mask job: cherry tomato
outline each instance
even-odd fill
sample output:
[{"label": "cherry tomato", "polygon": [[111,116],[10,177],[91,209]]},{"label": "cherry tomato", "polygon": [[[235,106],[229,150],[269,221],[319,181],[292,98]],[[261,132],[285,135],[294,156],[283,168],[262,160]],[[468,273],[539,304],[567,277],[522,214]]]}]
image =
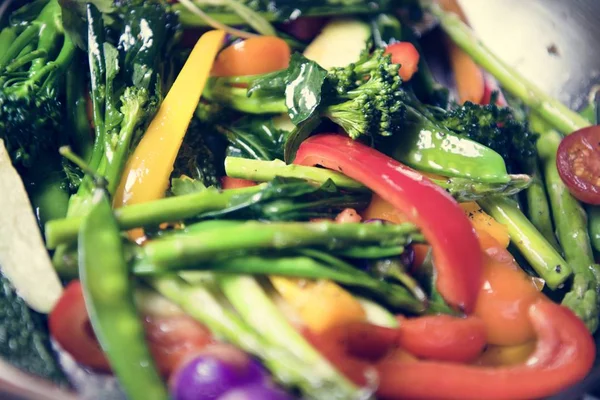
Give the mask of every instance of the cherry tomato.
[{"label": "cherry tomato", "polygon": [[[110,366],[93,332],[86,308],[81,285],[79,281],[72,281],[67,287],[49,317],[49,327],[52,337],[78,362],[93,369],[104,372],[110,372]],[[149,316],[144,319],[149,348],[156,362],[158,369],[164,376],[168,376],[188,355],[192,355],[212,342],[210,331],[189,317],[183,314],[170,316]]]},{"label": "cherry tomato", "polygon": [[535,334],[528,311],[531,305],[544,297],[539,291],[535,281],[519,268],[511,254],[497,242],[488,237],[485,241],[491,245],[485,250],[483,278],[483,284],[479,294],[474,314],[482,319],[485,325],[487,334],[487,340],[489,344],[507,346],[519,345],[535,339]]},{"label": "cherry tomato", "polygon": [[63,349],[67,352],[78,362],[99,371],[108,372],[110,368],[107,360],[95,337],[90,323],[85,304],[81,285],[79,281],[72,281],[65,289],[61,297],[49,316],[49,329],[52,336],[60,345]]},{"label": "cherry tomato", "polygon": [[600,205],[600,126],[591,126],[577,131],[565,137],[560,143],[557,154],[557,167],[561,178],[573,196],[585,203],[597,205]]},{"label": "cherry tomato", "polygon": [[212,76],[238,76],[262,74],[284,69],[288,66],[291,53],[290,47],[284,40],[276,37],[268,36],[261,36],[250,38],[234,44],[224,49],[218,56],[213,66]]},{"label": "cherry tomato", "polygon": [[385,53],[387,54],[391,54],[391,62],[401,65],[399,73],[403,81],[409,81],[418,69],[418,66],[420,58],[420,54],[412,43],[408,42],[398,42],[387,46]]},{"label": "cherry tomato", "polygon": [[401,348],[418,357],[432,360],[467,363],[475,360],[482,352],[486,344],[486,331],[482,320],[476,317],[460,318],[447,315],[438,315],[434,316],[425,316],[408,319],[400,318],[399,338],[398,342]]}]

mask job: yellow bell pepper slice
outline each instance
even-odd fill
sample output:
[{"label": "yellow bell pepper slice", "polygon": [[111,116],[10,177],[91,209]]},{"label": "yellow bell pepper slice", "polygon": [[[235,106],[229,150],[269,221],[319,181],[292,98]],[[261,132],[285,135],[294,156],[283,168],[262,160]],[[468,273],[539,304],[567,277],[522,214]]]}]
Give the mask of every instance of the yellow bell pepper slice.
[{"label": "yellow bell pepper slice", "polygon": [[488,214],[475,202],[468,202],[466,203],[461,203],[460,206],[469,218],[476,232],[480,232],[482,231],[488,234],[498,241],[504,248],[508,247],[510,240],[508,229],[505,225],[501,224]]},{"label": "yellow bell pepper slice", "polygon": [[312,331],[316,333],[322,333],[334,327],[353,322],[366,321],[366,314],[360,302],[344,289],[335,283],[327,280],[319,280],[315,281],[274,276],[270,276],[270,281],[281,296],[298,314],[303,323]]},{"label": "yellow bell pepper slice", "polygon": [[128,161],[114,199],[115,208],[130,204],[141,203],[162,198],[169,185],[169,179],[177,155],[186,132],[195,110],[199,102],[216,56],[223,43],[225,32],[218,30],[214,30],[203,34],[196,44],[157,113],[139,144]]}]

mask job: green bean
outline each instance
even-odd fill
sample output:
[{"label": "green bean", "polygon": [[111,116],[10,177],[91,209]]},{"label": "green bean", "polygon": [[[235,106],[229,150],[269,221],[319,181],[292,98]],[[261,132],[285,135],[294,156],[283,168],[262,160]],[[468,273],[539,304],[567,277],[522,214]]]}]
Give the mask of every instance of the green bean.
[{"label": "green bean", "polygon": [[165,400],[169,398],[165,387],[158,373],[146,344],[144,329],[134,303],[133,291],[124,254],[124,249],[119,227],[113,215],[107,194],[103,189],[95,189],[94,198],[95,203],[90,212],[83,221],[79,235],[79,270],[87,308],[94,332],[107,356],[111,367],[130,400]]}]

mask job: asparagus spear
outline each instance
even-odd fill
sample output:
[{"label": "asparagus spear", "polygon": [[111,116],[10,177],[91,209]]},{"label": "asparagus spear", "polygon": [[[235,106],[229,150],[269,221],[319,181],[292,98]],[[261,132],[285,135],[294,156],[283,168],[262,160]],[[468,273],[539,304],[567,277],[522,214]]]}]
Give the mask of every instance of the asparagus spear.
[{"label": "asparagus spear", "polygon": [[526,191],[526,196],[528,216],[531,222],[553,247],[560,253],[561,249],[555,234],[548,197],[544,183],[543,175],[536,156],[536,160],[531,163],[527,168],[531,175],[532,179],[532,183]]},{"label": "asparagus spear", "polygon": [[[257,181],[268,181],[280,176],[306,179],[318,183],[323,183],[330,178],[338,187],[357,190],[366,189],[363,185],[338,172],[319,168],[295,165],[288,165],[280,160],[269,161],[248,159],[237,157],[226,157],[225,162],[225,168],[227,175],[231,177]],[[475,201],[482,198],[493,195],[511,196],[527,188],[531,183],[531,178],[527,175],[510,175],[510,181],[506,183],[482,183],[463,178],[432,179],[432,181],[450,193],[459,202]]]},{"label": "asparagus spear", "polygon": [[586,324],[591,332],[595,332],[598,326],[599,299],[597,294],[600,290],[600,265],[595,264],[592,249],[588,232],[586,215],[581,205],[569,192],[559,175],[556,165],[556,153],[562,137],[556,130],[545,129],[535,115],[531,117],[533,126],[542,133],[537,145],[540,158],[543,164],[547,188],[549,195],[559,240],[565,253],[565,257],[575,274],[571,290],[563,300],[563,304],[572,309]]},{"label": "asparagus spear", "polygon": [[510,199],[497,197],[493,198],[489,198],[479,201],[480,206],[497,221],[507,226],[512,241],[517,247],[536,272],[545,280],[547,285],[552,289],[556,289],[568,279],[571,274],[571,269],[569,265],[551,244],[546,240],[521,211],[515,202]]},{"label": "asparagus spear", "polygon": [[[279,340],[273,341],[267,336],[262,335],[220,301],[212,286],[206,282],[195,280],[188,282],[178,276],[167,276],[147,280],[151,285],[164,296],[178,305],[188,314],[205,325],[216,335],[263,360],[276,379],[286,386],[299,387],[310,398],[352,398],[354,393],[358,391],[324,359],[293,330],[282,317],[278,315],[279,311],[275,310],[275,315],[267,315],[263,307],[261,313],[254,313],[263,315],[264,329],[270,330],[280,336]],[[255,310],[265,306],[265,303],[257,304],[243,291],[232,296],[246,302],[247,306]],[[287,340],[293,341],[294,346],[284,347],[279,344]],[[278,325],[272,324],[275,318]],[[290,349],[295,349],[295,353],[291,353]]]}]

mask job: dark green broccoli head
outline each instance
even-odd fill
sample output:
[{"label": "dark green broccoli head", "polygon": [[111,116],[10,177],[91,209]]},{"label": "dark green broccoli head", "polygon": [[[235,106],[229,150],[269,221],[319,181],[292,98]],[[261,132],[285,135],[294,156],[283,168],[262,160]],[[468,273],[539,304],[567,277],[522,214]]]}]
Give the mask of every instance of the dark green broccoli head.
[{"label": "dark green broccoli head", "polygon": [[62,106],[60,100],[50,92],[42,92],[35,96],[21,96],[8,94],[4,91],[0,91],[0,138],[3,139],[14,164],[26,167],[30,167],[38,156],[48,151],[56,150],[58,142],[57,133],[62,125]]},{"label": "dark green broccoli head", "polygon": [[510,108],[498,106],[494,104],[486,105],[479,105],[467,102],[461,106],[450,110],[441,120],[441,124],[457,134],[464,135],[498,152],[505,159],[509,172],[517,172],[537,155],[536,144],[538,135],[529,131],[526,124],[518,121],[514,116]]}]

